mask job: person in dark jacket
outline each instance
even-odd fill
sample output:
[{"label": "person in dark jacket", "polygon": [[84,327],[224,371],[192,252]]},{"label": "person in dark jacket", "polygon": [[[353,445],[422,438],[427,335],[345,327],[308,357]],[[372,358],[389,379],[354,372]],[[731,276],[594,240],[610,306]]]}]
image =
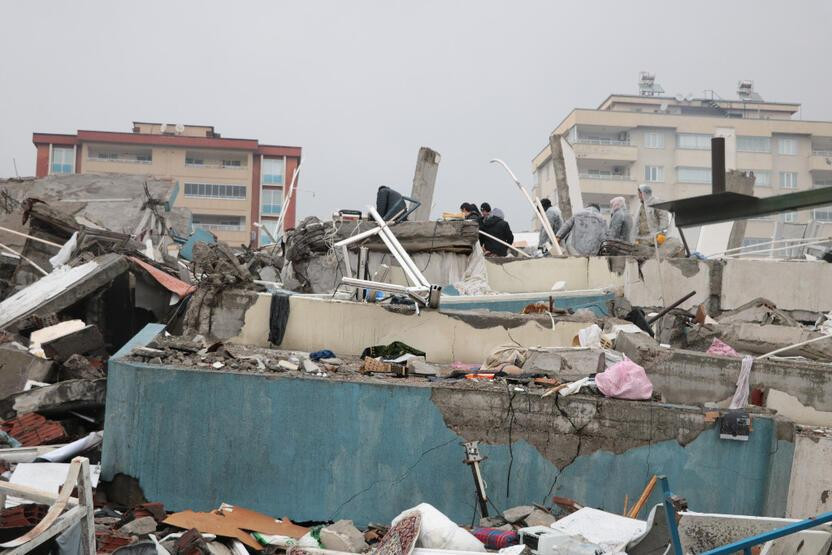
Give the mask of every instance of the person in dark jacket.
[{"label": "person in dark jacket", "polygon": [[479,224],[481,221],[481,216],[475,204],[467,203],[462,203],[460,207],[461,212],[463,213],[464,219],[477,221]]},{"label": "person in dark jacket", "polygon": [[[513,244],[514,237],[509,225],[505,220],[502,210],[496,208],[489,211],[490,215],[484,218],[480,226],[480,230],[510,245]],[[481,236],[480,241],[487,256],[506,256],[508,252],[508,247],[489,237]]]},{"label": "person in dark jacket", "polygon": [[491,213],[492,209],[489,203],[487,202],[483,202],[480,206],[480,212],[483,219],[484,219],[488,218]]}]

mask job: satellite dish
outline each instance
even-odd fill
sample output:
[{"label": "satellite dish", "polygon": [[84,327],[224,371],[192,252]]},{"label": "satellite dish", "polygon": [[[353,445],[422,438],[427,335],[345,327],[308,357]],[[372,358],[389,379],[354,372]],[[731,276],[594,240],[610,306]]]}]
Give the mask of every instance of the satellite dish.
[{"label": "satellite dish", "polygon": [[680,102],[684,101],[684,97],[681,93],[677,93],[675,96],[675,99]]},{"label": "satellite dish", "polygon": [[184,132],[185,128],[185,127],[183,124],[179,123],[175,125],[175,130],[176,134],[181,134]]},{"label": "satellite dish", "polygon": [[667,111],[669,106],[668,103],[665,102],[660,105],[660,111],[665,112],[663,111]]},{"label": "satellite dish", "polygon": [[694,98],[694,94],[692,93],[688,93],[685,98],[686,101],[692,101]]},{"label": "satellite dish", "polygon": [[160,127],[160,133],[164,133],[163,134],[167,131],[167,125],[166,123],[162,123]]}]

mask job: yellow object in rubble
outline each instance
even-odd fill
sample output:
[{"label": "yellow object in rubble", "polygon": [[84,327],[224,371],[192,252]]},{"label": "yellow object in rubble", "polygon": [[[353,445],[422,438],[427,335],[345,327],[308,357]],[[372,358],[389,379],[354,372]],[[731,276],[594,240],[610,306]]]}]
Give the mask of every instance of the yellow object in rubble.
[{"label": "yellow object in rubble", "polygon": [[666,238],[665,234],[661,233],[657,233],[656,237],[656,241],[658,245],[662,245],[666,240]]}]

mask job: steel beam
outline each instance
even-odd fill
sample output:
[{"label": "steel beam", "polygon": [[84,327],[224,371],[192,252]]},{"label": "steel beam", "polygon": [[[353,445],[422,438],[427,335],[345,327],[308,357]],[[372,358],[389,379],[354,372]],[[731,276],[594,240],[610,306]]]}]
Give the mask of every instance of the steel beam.
[{"label": "steel beam", "polygon": [[760,198],[728,192],[688,198],[655,204],[651,207],[674,212],[676,227],[686,227],[752,218],[790,211],[800,210],[832,204],[832,187],[824,187],[764,198]]}]

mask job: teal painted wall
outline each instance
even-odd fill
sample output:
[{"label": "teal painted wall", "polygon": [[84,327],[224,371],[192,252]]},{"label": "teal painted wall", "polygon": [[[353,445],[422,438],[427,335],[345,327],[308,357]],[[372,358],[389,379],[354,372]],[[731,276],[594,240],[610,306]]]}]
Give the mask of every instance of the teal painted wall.
[{"label": "teal painted wall", "polygon": [[[208,510],[226,502],[297,520],[348,518],[363,526],[369,521],[386,523],[399,512],[421,502],[429,502],[459,523],[470,523],[475,510],[473,480],[463,459],[462,439],[447,428],[428,387],[339,382],[324,378],[290,378],[154,367],[111,358],[109,371],[103,463],[104,480],[120,472],[137,478],[148,500],[164,502],[168,510]],[[558,476],[557,469],[530,444],[484,445],[484,474],[492,500],[499,509],[534,502],[542,503],[554,494],[573,498],[584,504],[621,513],[625,493],[633,503],[653,473],[667,473],[674,492],[687,498],[693,511],[783,515],[793,452],[793,443],[776,439],[773,421],[755,417],[753,434],[748,442],[720,440],[716,428],[705,431],[685,447],[671,440],[619,453],[600,452],[578,458]],[[507,470],[512,457],[510,491],[506,497]]]}]

